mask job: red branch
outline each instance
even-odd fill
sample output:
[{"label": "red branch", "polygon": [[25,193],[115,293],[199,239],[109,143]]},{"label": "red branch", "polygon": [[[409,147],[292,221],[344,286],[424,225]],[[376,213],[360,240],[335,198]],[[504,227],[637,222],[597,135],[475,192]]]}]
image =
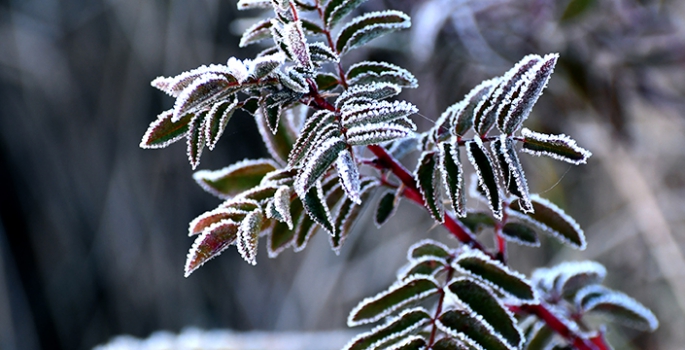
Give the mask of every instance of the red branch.
[{"label": "red branch", "polygon": [[537,317],[543,321],[558,334],[564,338],[578,350],[609,350],[610,348],[605,342],[603,334],[601,333],[594,337],[587,339],[578,334],[572,330],[558,318],[543,304],[537,304],[533,305],[523,305],[519,307],[512,307],[511,309],[515,312],[523,312],[535,315]]}]

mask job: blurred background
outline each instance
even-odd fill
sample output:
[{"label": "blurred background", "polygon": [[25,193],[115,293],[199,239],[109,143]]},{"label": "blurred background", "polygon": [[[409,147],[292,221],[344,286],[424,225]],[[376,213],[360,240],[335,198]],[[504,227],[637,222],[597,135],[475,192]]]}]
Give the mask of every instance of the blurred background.
[{"label": "blurred background", "polygon": [[[172,106],[173,100],[148,85],[158,75],[174,75],[203,64],[226,62],[228,57],[251,58],[260,48],[237,49],[240,32],[259,12],[236,12],[234,0],[152,1],[124,0],[4,0],[0,5],[0,349],[89,349],[122,333],[145,338],[157,330],[178,332],[187,327],[242,330],[315,331],[345,329],[346,314],[360,300],[385,288],[405,261],[406,248],[422,237],[432,237],[456,246],[441,227],[433,227],[428,215],[407,202],[383,229],[376,230],[366,213],[337,257],[320,233],[303,253],[284,252],[274,261],[261,248],[256,268],[245,264],[232,247],[185,280],[182,267],[193,239],[187,237],[187,222],[220,202],[195,185],[182,142],[163,150],[141,150],[137,144],[155,115]],[[652,334],[611,326],[608,334],[617,349],[681,349],[685,341],[685,47],[685,2],[677,0],[472,0],[370,0],[361,7],[361,11],[395,8],[413,14],[413,30],[373,42],[372,48],[354,51],[344,65],[366,58],[397,63],[416,73],[421,87],[401,96],[419,106],[422,117],[415,118],[423,131],[444,110],[482,80],[501,74],[526,54],[560,52],[561,59],[547,89],[526,125],[543,132],[568,134],[594,153],[588,164],[577,167],[547,159],[522,156],[532,188],[574,215],[586,232],[589,248],[581,252],[568,250],[545,238],[540,249],[511,247],[510,261],[523,272],[565,260],[594,259],[608,266],[608,285],[626,292],[656,312],[661,327]],[[253,121],[247,114],[234,116],[217,150],[203,154],[200,169],[217,169],[239,160],[264,156]]]}]

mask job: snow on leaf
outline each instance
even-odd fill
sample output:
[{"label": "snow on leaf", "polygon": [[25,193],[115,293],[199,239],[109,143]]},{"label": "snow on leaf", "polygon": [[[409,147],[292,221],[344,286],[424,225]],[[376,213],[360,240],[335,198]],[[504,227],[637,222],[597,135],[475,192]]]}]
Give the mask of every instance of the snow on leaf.
[{"label": "snow on leaf", "polygon": [[239,47],[245,47],[249,45],[271,37],[271,29],[272,24],[270,18],[258,22],[251,26],[246,30],[243,33],[240,40]]},{"label": "snow on leaf", "polygon": [[505,133],[512,134],[516,131],[527,118],[535,104],[545,88],[553,71],[559,56],[558,54],[548,54],[535,63],[521,78],[522,83],[520,92],[517,96],[512,94],[508,95],[507,98],[511,104],[506,116],[502,115],[500,117],[501,130]]},{"label": "snow on leaf", "polygon": [[524,127],[521,132],[524,138],[522,151],[537,156],[543,155],[572,164],[584,164],[593,153],[577,145],[575,140],[563,134],[555,135],[545,134],[532,131]]},{"label": "snow on leaf", "polygon": [[361,4],[367,0],[330,0],[326,5],[323,15],[323,20],[327,28],[331,28],[335,27],[338,22]]},{"label": "snow on leaf", "polygon": [[407,70],[398,66],[385,62],[364,61],[351,65],[346,74],[349,85],[369,84],[374,82],[395,84],[401,87],[412,88],[418,87],[417,79]]},{"label": "snow on leaf", "polygon": [[190,129],[190,122],[193,120],[194,114],[186,114],[181,119],[176,122],[172,122],[173,110],[167,110],[159,115],[156,120],[151,123],[143,137],[139,146],[146,149],[163,148],[179,140],[187,135]]},{"label": "snow on leaf", "polygon": [[459,148],[455,138],[451,142],[441,142],[438,144],[439,150],[439,167],[445,191],[449,198],[455,212],[458,217],[466,216],[464,183],[463,176],[463,171],[460,159]]},{"label": "snow on leaf", "polygon": [[239,224],[230,220],[225,220],[214,224],[207,228],[203,232],[194,242],[188,254],[185,267],[185,277],[188,277],[194,271],[207,261],[218,255],[230,245],[236,241],[238,232]]},{"label": "snow on leaf", "polygon": [[540,246],[540,242],[536,233],[534,229],[527,225],[523,223],[515,222],[507,222],[502,229],[501,233],[502,237],[508,241],[523,245],[529,246],[536,247]]},{"label": "snow on leaf", "polygon": [[407,257],[408,260],[413,261],[428,256],[435,257],[443,259],[447,259],[450,255],[450,250],[447,246],[440,242],[430,239],[423,239],[418,242],[414,243],[408,250]]},{"label": "snow on leaf", "polygon": [[247,213],[246,211],[240,210],[233,208],[220,208],[222,207],[206,212],[192,220],[189,225],[189,236],[193,236],[202,232],[209,227],[218,222],[229,220],[238,223],[242,221]]},{"label": "snow on leaf", "polygon": [[316,186],[312,186],[304,195],[299,195],[306,211],[310,218],[320,225],[330,233],[334,232],[330,211],[326,204],[322,188],[320,182],[316,182]]},{"label": "snow on leaf", "polygon": [[308,152],[311,148],[316,138],[320,133],[322,127],[332,123],[336,117],[332,112],[326,110],[322,110],[315,113],[307,119],[288,157],[288,166],[295,166]]},{"label": "snow on leaf", "polygon": [[473,277],[500,292],[522,301],[530,303],[536,303],[538,299],[537,294],[527,281],[526,277],[515,271],[511,270],[500,262],[492,259],[480,251],[467,248],[463,253],[458,256],[453,265],[456,269]]},{"label": "snow on leaf", "polygon": [[205,120],[204,130],[207,147],[212,151],[219,139],[222,135],[238,104],[237,98],[234,98],[233,102],[225,101],[217,103],[210,109]]},{"label": "snow on leaf", "polygon": [[226,65],[218,65],[212,64],[208,66],[203,65],[195,69],[185,72],[173,77],[158,77],[151,82],[152,86],[157,88],[174,97],[178,97],[182,92],[200,77],[205,75],[212,74],[223,76],[230,82],[233,83],[238,82]]},{"label": "snow on leaf", "polygon": [[431,320],[430,313],[421,307],[405,310],[397,316],[391,318],[383,324],[375,327],[370,331],[360,334],[350,341],[344,348],[344,350],[360,350],[375,349],[392,340],[403,337],[418,331]]},{"label": "snow on leaf", "polygon": [[228,79],[225,76],[216,74],[205,74],[193,81],[188,87],[184,88],[177,98],[173,108],[174,112],[172,119],[173,123],[178,121],[186,114],[201,111],[220,99],[235,91]]},{"label": "snow on leaf", "polygon": [[378,124],[375,124],[353,127],[347,130],[347,143],[351,145],[364,145],[378,144],[384,142],[405,138],[413,134],[415,127],[410,128],[394,123],[382,123]]},{"label": "snow on leaf", "polygon": [[534,212],[524,213],[518,202],[512,202],[509,207],[509,214],[528,222],[536,226],[541,230],[551,235],[564,243],[568,244],[577,249],[584,250],[586,246],[585,234],[576,221],[557,206],[545,199],[533,193],[530,197]]},{"label": "snow on leaf", "polygon": [[361,302],[351,311],[347,321],[348,326],[351,327],[376,322],[393,313],[397,310],[409,304],[420,301],[429,297],[435,295],[439,292],[438,282],[434,278],[426,276],[418,276],[403,281],[399,281],[394,284],[387,290],[380,293],[375,296],[365,299]]},{"label": "snow on leaf", "polygon": [[293,228],[293,222],[291,214],[291,196],[293,193],[291,188],[287,186],[281,186],[276,192],[274,196],[274,207],[283,220],[287,225],[287,226],[291,231]]},{"label": "snow on leaf", "polygon": [[523,336],[516,326],[516,321],[513,314],[502,304],[489,288],[470,278],[458,278],[449,284],[448,288],[468,310],[482,317],[482,321],[490,325],[506,342],[510,348],[521,348],[524,339]]},{"label": "snow on leaf", "polygon": [[451,131],[454,136],[462,136],[473,126],[476,109],[480,102],[486,99],[499,82],[499,78],[495,78],[484,81],[475,87],[465,96],[463,100],[449,107],[444,113],[448,114],[452,126]]},{"label": "snow on leaf", "polygon": [[256,259],[258,240],[262,225],[265,218],[262,210],[258,209],[247,214],[245,218],[241,223],[238,230],[237,248],[244,260],[252,265],[256,265]]},{"label": "snow on leaf", "polygon": [[285,56],[282,52],[278,52],[273,54],[261,56],[254,59],[250,61],[246,61],[246,65],[247,71],[249,77],[255,79],[261,79],[267,76],[272,73],[285,62]]},{"label": "snow on leaf", "polygon": [[396,95],[401,92],[401,88],[396,85],[388,83],[378,83],[374,82],[374,83],[363,85],[355,85],[344,91],[336,100],[336,108],[341,109],[353,99],[363,97],[372,99],[375,103],[375,100],[382,100]]},{"label": "snow on leaf", "polygon": [[339,62],[339,56],[327,45],[321,42],[316,42],[309,44],[309,48],[310,54],[312,61],[317,62]]},{"label": "snow on leaf", "polygon": [[237,4],[237,6],[238,10],[259,9],[267,8],[271,8],[272,4],[271,0],[239,0]]},{"label": "snow on leaf", "polygon": [[259,203],[261,207],[266,204],[270,199],[271,201],[273,197],[278,188],[279,187],[266,185],[261,185],[245,191],[234,198],[237,199],[246,199],[255,201]]},{"label": "snow on leaf", "polygon": [[190,123],[190,127],[188,133],[186,134],[187,146],[187,155],[192,168],[195,169],[199,164],[201,154],[205,144],[205,134],[203,129],[204,119],[206,115],[206,111],[200,114],[195,116]]},{"label": "snow on leaf", "polygon": [[353,49],[357,48],[382,35],[402,29],[408,29],[411,25],[411,21],[409,16],[399,11],[389,10],[379,12],[370,12],[355,18],[346,24],[340,32],[336,40],[336,50],[341,54]]},{"label": "snow on leaf", "polygon": [[265,118],[260,109],[254,115],[257,126],[263,142],[271,156],[280,164],[285,164],[295,139],[293,135],[287,129],[284,122],[280,121],[279,120],[277,132],[275,134],[271,131]]},{"label": "snow on leaf", "polygon": [[418,108],[412,104],[405,101],[395,101],[391,102],[385,101],[376,101],[372,103],[362,104],[348,104],[341,108],[342,120],[343,127],[348,128],[361,125],[374,123],[389,122],[399,118],[407,117],[418,112]]},{"label": "snow on leaf", "polygon": [[492,161],[487,153],[481,139],[477,137],[472,141],[468,141],[466,144],[466,148],[469,160],[473,165],[476,171],[478,178],[478,185],[484,192],[493,215],[498,219],[502,219],[502,200],[500,196],[500,191],[494,171]]},{"label": "snow on leaf", "polygon": [[348,197],[356,204],[361,204],[360,191],[360,183],[359,170],[355,161],[349,150],[344,150],[339,153],[335,164],[338,175],[340,177],[343,188]]},{"label": "snow on leaf", "polygon": [[438,165],[438,154],[435,152],[424,152],[419,159],[418,165],[414,173],[414,178],[416,182],[424,201],[424,204],[433,218],[439,222],[444,222],[444,209],[440,190],[441,184],[440,175]]},{"label": "snow on leaf", "polygon": [[467,310],[449,310],[441,314],[436,323],[437,328],[449,336],[458,339],[471,347],[476,349],[499,350],[512,350],[517,348],[509,346],[505,340],[488,324],[484,322],[480,316]]},{"label": "snow on leaf", "polygon": [[234,209],[241,212],[247,214],[247,212],[252,211],[258,208],[262,208],[259,202],[255,200],[244,198],[237,197],[235,198],[229,199],[220,205],[217,209]]},{"label": "snow on leaf", "polygon": [[260,185],[284,186],[291,186],[297,173],[297,170],[292,168],[286,168],[282,169],[277,169],[266,174],[261,180]]},{"label": "snow on leaf", "polygon": [[529,212],[533,210],[527,183],[524,172],[518,157],[512,138],[503,134],[491,144],[492,150],[496,156],[498,161],[502,179],[509,192],[518,197],[519,203],[521,207],[525,212]]},{"label": "snow on leaf", "polygon": [[284,25],[283,31],[284,41],[290,53],[296,60],[299,65],[308,69],[313,67],[305,35],[303,30],[301,21],[294,21]]},{"label": "snow on leaf", "polygon": [[396,191],[388,191],[381,197],[378,203],[376,212],[375,217],[375,225],[379,228],[391,217],[393,216],[397,209],[399,202],[399,198],[402,198],[396,196]]},{"label": "snow on leaf", "polygon": [[347,148],[347,144],[339,137],[334,137],[326,140],[317,146],[305,163],[295,182],[295,187],[296,191],[300,197],[304,197],[304,194],[308,192],[322,175],[331,167],[336,160],[340,152]]},{"label": "snow on leaf", "polygon": [[[576,297],[580,296],[583,302],[580,306],[583,312],[601,313],[609,316],[616,321],[633,328],[652,332],[658,328],[659,323],[655,315],[646,307],[634,299],[624,293],[607,289],[601,289],[596,286],[589,286],[580,290]],[[595,295],[591,297],[587,297],[592,291]]]},{"label": "snow on leaf", "polygon": [[221,198],[229,198],[260,185],[262,178],[268,173],[276,170],[278,166],[275,162],[270,159],[259,159],[255,160],[244,160],[233,164],[227,167],[215,171],[205,170],[201,170],[194,173],[193,177],[198,184],[206,191]]}]

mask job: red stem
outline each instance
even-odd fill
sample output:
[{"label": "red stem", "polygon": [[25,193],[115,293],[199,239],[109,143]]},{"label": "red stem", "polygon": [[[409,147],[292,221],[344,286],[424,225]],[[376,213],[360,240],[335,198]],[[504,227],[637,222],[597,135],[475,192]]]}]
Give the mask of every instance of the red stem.
[{"label": "red stem", "polygon": [[537,304],[535,305],[523,305],[519,307],[513,307],[513,311],[522,311],[534,315],[543,321],[558,334],[564,338],[578,350],[608,350],[611,349],[607,346],[602,333],[590,339],[586,339],[577,334],[558,318],[547,308],[542,304]]}]

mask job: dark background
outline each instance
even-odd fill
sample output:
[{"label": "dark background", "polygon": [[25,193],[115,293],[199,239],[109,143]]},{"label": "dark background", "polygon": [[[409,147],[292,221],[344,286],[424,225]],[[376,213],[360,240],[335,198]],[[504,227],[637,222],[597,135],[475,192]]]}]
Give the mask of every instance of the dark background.
[{"label": "dark background", "polygon": [[[442,228],[433,228],[427,215],[409,204],[380,232],[367,222],[359,225],[337,257],[320,234],[303,253],[286,252],[273,261],[261,250],[256,268],[246,265],[232,248],[185,280],[181,271],[192,240],[186,236],[188,221],[220,202],[196,186],[181,143],[164,150],[143,150],[137,147],[148,124],[174,101],[148,85],[156,76],[177,74],[204,64],[225,62],[228,57],[251,58],[260,48],[238,49],[239,31],[246,23],[233,20],[258,16],[259,12],[236,12],[234,0],[161,1],[115,0],[19,0],[0,3],[0,349],[88,349],[122,333],[144,338],[159,329],[177,332],[188,326],[245,330],[343,330],[347,313],[356,302],[390,284],[408,246],[422,237],[438,238],[454,245]],[[483,79],[501,74],[527,53],[560,52],[558,68],[527,125],[538,131],[569,134],[594,153],[588,165],[573,167],[551,160],[523,156],[532,188],[566,209],[585,229],[590,247],[582,253],[568,250],[547,239],[541,249],[512,248],[511,263],[527,274],[536,266],[572,259],[592,259],[604,263],[609,271],[607,285],[623,290],[653,310],[662,323],[653,335],[611,326],[609,335],[620,349],[680,349],[685,341],[685,259],[685,199],[685,5],[682,1],[578,0],[389,1],[371,0],[362,9],[398,8],[413,14],[413,30],[373,42],[372,47],[352,53],[344,66],[366,57],[403,65],[417,74],[421,87],[402,96],[419,106],[422,117],[415,118],[423,130],[445,109]],[[200,169],[216,169],[245,158],[264,156],[253,121],[246,115],[235,116],[216,150],[203,155]]]}]

